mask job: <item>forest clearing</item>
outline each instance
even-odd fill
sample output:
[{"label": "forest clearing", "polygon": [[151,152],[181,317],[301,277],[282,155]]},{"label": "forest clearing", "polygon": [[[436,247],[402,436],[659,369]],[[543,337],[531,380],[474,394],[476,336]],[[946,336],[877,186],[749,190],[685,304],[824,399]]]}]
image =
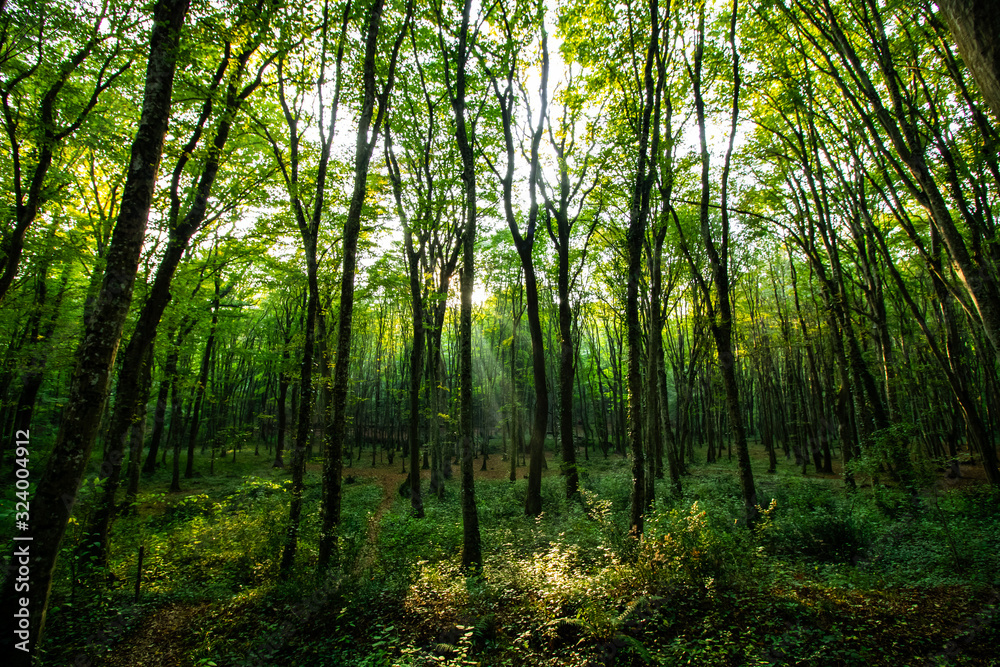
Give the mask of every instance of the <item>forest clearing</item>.
[{"label": "forest clearing", "polygon": [[0,0],[0,442],[3,650],[11,665],[341,666],[1000,665],[1000,238],[1000,11],[984,0]]}]

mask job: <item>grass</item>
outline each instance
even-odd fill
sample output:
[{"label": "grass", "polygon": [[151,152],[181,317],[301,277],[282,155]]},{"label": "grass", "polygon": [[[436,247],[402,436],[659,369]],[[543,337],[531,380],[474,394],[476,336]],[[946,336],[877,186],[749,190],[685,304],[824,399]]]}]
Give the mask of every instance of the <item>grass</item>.
[{"label": "grass", "polygon": [[[169,477],[159,471],[140,498],[137,515],[116,522],[112,540],[110,585],[76,582],[69,548],[57,572],[44,665],[72,664],[81,654],[101,665],[329,665],[334,666],[501,665],[978,665],[999,664],[993,653],[1000,636],[1000,498],[981,487],[925,492],[917,498],[880,484],[846,495],[837,479],[803,475],[787,465],[768,476],[764,459],[755,459],[758,492],[766,519],[753,533],[736,522],[742,507],[733,462],[691,468],[682,499],[668,500],[666,483],[657,481],[657,502],[642,542],[629,537],[626,524],[631,480],[626,460],[596,456],[582,466],[583,501],[566,501],[554,461],[542,483],[544,515],[529,519],[522,514],[527,481],[479,478],[476,489],[485,557],[481,573],[470,577],[459,568],[462,531],[457,478],[451,481],[443,499],[425,498],[426,518],[412,519],[408,502],[394,493],[400,477],[394,466],[371,470],[368,457],[349,473],[359,482],[345,486],[339,565],[320,579],[315,571],[320,491],[317,471],[307,473],[304,515],[296,570],[288,581],[278,581],[276,569],[287,511],[288,472],[271,469],[264,457],[241,454],[235,463],[216,460],[214,476],[188,480],[184,494],[164,494]],[[142,595],[137,603],[132,592],[139,545],[145,545]]]}]

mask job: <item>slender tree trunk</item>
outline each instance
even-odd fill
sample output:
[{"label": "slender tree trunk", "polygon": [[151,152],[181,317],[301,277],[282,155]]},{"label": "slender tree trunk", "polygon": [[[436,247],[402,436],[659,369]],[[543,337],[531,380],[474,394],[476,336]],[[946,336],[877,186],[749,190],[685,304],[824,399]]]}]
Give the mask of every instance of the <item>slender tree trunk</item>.
[{"label": "slender tree trunk", "polygon": [[532,364],[535,392],[535,399],[530,438],[528,445],[529,457],[528,487],[526,496],[525,515],[536,516],[541,513],[541,478],[544,454],[544,444],[549,408],[548,394],[543,342],[540,319],[537,282],[530,254],[521,256],[525,279],[526,307],[532,354]]},{"label": "slender tree trunk", "polygon": [[[574,439],[573,400],[574,368],[575,357],[572,330],[572,310],[569,300],[569,260],[567,247],[565,252],[560,252],[558,272],[560,352],[559,362],[560,404],[559,409],[562,462],[560,466],[565,477],[565,491],[567,499],[574,497],[578,493],[579,477],[577,466]],[[568,246],[568,232],[563,242]]]},{"label": "slender tree trunk", "polygon": [[[156,459],[160,442],[165,430],[166,412],[170,389],[176,385],[180,350],[181,343],[194,326],[194,319],[185,316],[176,330],[169,333],[166,338],[172,344],[167,357],[159,389],[156,408],[154,415],[154,429],[151,438],[150,450],[143,467],[143,473],[151,474],[155,471]],[[170,440],[168,436],[168,445]]]},{"label": "slender tree trunk", "polygon": [[[68,271],[63,274],[59,291],[51,308],[51,313],[42,322],[42,310],[46,305],[48,289],[46,283],[48,264],[47,262],[39,269],[34,304],[35,311],[31,317],[31,322],[28,328],[30,332],[28,341],[30,358],[22,375],[22,385],[17,404],[13,409],[14,431],[29,431],[38,395],[45,379],[49,351],[49,342],[55,329],[62,301],[66,292],[69,276]],[[7,434],[8,430],[0,430],[0,433]]]},{"label": "slender tree trunk", "polygon": [[[650,511],[655,503],[655,482],[657,478],[657,461],[658,451],[662,454],[662,444],[659,426],[659,417],[658,388],[655,372],[655,361],[649,341],[650,336],[647,336],[645,367],[645,402],[644,409],[645,415],[644,436],[646,451],[646,468],[645,477],[646,485],[645,496],[646,512]],[[660,469],[662,474],[662,465]]]},{"label": "slender tree trunk", "polygon": [[405,22],[395,40],[387,70],[387,79],[380,92],[376,90],[376,57],[384,4],[383,0],[373,0],[365,31],[365,46],[362,105],[356,136],[353,189],[344,226],[342,268],[336,350],[328,441],[324,460],[322,510],[318,560],[319,569],[324,570],[330,564],[336,542],[336,529],[341,519],[341,475],[349,379],[357,251],[371,155],[378,140],[394,81],[398,52],[409,26],[413,11],[412,0],[407,3]]},{"label": "slender tree trunk", "polygon": [[140,466],[146,429],[147,403],[152,381],[152,370],[154,362],[154,346],[147,348],[146,357],[141,367],[141,376],[138,388],[139,394],[147,400],[141,400],[135,418],[130,434],[129,451],[129,461],[125,499],[125,511],[129,514],[135,514],[136,510],[135,504],[138,492],[140,472]]},{"label": "slender tree trunk", "polygon": [[449,93],[456,124],[456,139],[462,162],[465,226],[462,250],[462,268],[460,274],[460,303],[459,343],[460,413],[459,436],[460,443],[463,534],[462,564],[468,570],[478,570],[482,565],[481,542],[475,493],[472,453],[472,418],[473,398],[472,375],[472,298],[475,282],[475,256],[474,249],[477,231],[477,199],[475,157],[472,146],[474,137],[470,135],[470,129],[466,115],[467,66],[472,47],[468,42],[472,0],[465,0],[456,56],[454,88],[449,84]]},{"label": "slender tree trunk", "polygon": [[414,246],[409,217],[403,205],[401,173],[392,150],[392,140],[388,126],[385,133],[387,161],[398,213],[403,224],[405,251],[407,257],[413,332],[410,365],[408,436],[408,448],[410,461],[409,488],[412,514],[418,518],[424,518],[424,511],[420,485],[420,440],[419,436],[420,414],[420,394],[424,363],[425,339],[423,292],[421,261],[426,250],[425,242],[421,242],[418,251]]},{"label": "slender tree trunk", "polygon": [[733,78],[734,84],[729,142],[725,158],[721,189],[722,236],[718,245],[714,241],[708,217],[709,183],[708,178],[709,158],[707,146],[704,103],[701,90],[701,65],[704,36],[704,8],[699,20],[700,38],[695,57],[695,72],[693,84],[701,147],[702,167],[701,232],[711,267],[717,302],[716,307],[707,299],[711,315],[711,329],[716,346],[732,434],[736,443],[739,475],[744,504],[745,520],[752,526],[757,516],[757,500],[736,376],[736,361],[732,345],[733,312],[728,271],[729,249],[729,213],[727,198],[728,179],[739,110],[740,77],[738,52],[735,46],[735,34],[737,18],[737,0],[733,0],[729,32],[729,42],[733,51]]},{"label": "slender tree trunk", "polygon": [[186,463],[184,477],[188,479],[194,478],[194,456],[204,399],[206,393],[216,337],[220,304],[220,279],[216,275],[215,282],[215,294],[212,305],[212,316],[209,335],[203,352],[198,383],[195,388],[195,394],[191,417],[190,429],[188,438]]},{"label": "slender tree trunk", "polygon": [[168,445],[172,445],[172,475],[169,489],[170,493],[180,492],[180,457],[182,442],[181,443],[183,429],[186,422],[183,409],[179,376],[175,373],[171,382],[171,417],[170,428],[168,432]]},{"label": "slender tree trunk", "polygon": [[429,487],[430,493],[435,494],[439,499],[443,497],[444,490],[445,468],[443,445],[441,439],[441,422],[442,404],[440,382],[441,384],[441,343],[445,304],[440,303],[435,306],[434,327],[428,337],[428,359],[427,374],[430,404],[431,454],[431,477]]},{"label": "slender tree trunk", "polygon": [[530,457],[525,510],[526,515],[535,516],[541,514],[541,476],[544,465],[544,445],[549,415],[549,399],[546,373],[545,348],[540,316],[537,279],[533,259],[533,252],[539,212],[538,193],[540,175],[539,160],[539,146],[543,131],[548,97],[548,61],[547,36],[543,26],[541,30],[542,67],[539,91],[541,102],[537,123],[531,130],[529,176],[530,204],[523,234],[513,206],[513,187],[516,156],[514,134],[514,77],[517,71],[517,53],[507,54],[502,91],[499,78],[491,73],[494,92],[500,108],[506,154],[506,169],[503,174],[491,164],[502,185],[504,212],[523,271],[526,306],[531,347],[535,402],[529,446]]},{"label": "slender tree trunk", "polygon": [[[657,396],[657,417],[661,438],[666,440],[665,448],[669,478],[675,497],[681,497],[682,491],[679,467],[676,454],[676,443],[670,419],[664,352],[663,335],[664,318],[661,306],[663,299],[662,245],[665,239],[667,210],[663,210],[664,219],[654,236],[650,266],[651,282],[649,354],[651,359],[650,382],[654,383]],[[669,297],[670,286],[667,290]]]},{"label": "slender tree trunk", "polygon": [[279,567],[280,576],[286,580],[289,576],[293,567],[297,548],[297,541],[302,509],[302,496],[304,488],[305,450],[312,426],[313,390],[312,378],[316,343],[316,322],[319,303],[316,251],[316,236],[303,233],[307,265],[309,292],[306,308],[307,308],[299,386],[301,395],[298,407],[296,434],[292,455],[292,474],[291,497],[288,522]]},{"label": "slender tree trunk", "polygon": [[656,59],[659,49],[659,9],[657,0],[649,0],[650,31],[643,72],[643,100],[640,112],[641,122],[638,139],[639,149],[631,196],[626,240],[627,256],[626,323],[628,354],[628,435],[631,455],[632,487],[629,525],[631,534],[638,536],[643,532],[643,517],[647,506],[644,447],[642,428],[641,330],[639,316],[639,290],[642,268],[642,242],[645,234],[650,207],[650,195],[655,178],[659,117],[659,106],[663,80],[654,76]]}]

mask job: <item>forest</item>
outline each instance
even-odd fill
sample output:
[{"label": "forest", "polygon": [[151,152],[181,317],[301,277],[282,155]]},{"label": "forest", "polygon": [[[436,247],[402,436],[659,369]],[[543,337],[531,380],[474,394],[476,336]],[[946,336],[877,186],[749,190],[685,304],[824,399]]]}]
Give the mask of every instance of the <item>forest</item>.
[{"label": "forest", "polygon": [[602,667],[656,665],[999,665],[1000,628],[1000,10],[986,0],[0,0],[0,461],[5,665],[56,666]]}]

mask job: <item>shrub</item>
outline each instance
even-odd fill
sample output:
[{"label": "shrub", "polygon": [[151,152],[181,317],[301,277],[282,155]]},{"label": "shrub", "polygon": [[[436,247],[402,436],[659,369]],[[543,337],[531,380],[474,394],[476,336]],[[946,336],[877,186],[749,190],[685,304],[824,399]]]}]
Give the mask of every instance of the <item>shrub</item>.
[{"label": "shrub", "polygon": [[865,499],[857,497],[846,500],[837,496],[825,485],[789,480],[788,484],[775,490],[775,501],[777,508],[773,529],[766,534],[764,542],[771,553],[810,559],[826,563],[857,563],[868,556],[870,548],[879,530],[880,518]]},{"label": "shrub", "polygon": [[[735,525],[727,525],[716,516],[712,516],[695,501],[687,510],[654,511],[646,523],[646,531],[639,545],[637,569],[651,590],[660,590],[679,584],[710,589],[717,585],[727,586],[751,581],[758,569],[759,552],[749,531]],[[773,503],[763,514],[761,524],[766,526],[774,509]]]}]

